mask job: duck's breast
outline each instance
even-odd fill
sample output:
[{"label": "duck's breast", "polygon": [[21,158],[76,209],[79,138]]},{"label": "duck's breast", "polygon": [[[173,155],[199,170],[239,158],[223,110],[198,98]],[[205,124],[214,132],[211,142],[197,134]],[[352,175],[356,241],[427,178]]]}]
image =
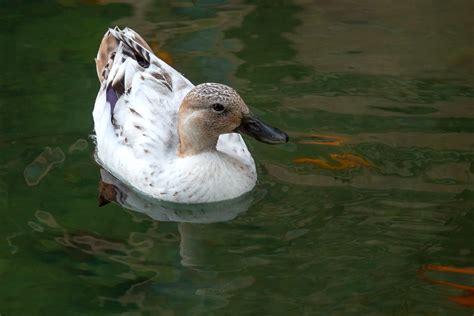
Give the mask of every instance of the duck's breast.
[{"label": "duck's breast", "polygon": [[235,198],[253,189],[256,183],[257,177],[253,160],[243,160],[239,158],[220,151],[213,151],[196,155],[179,158],[169,161],[167,167],[163,169],[152,177],[146,193],[164,200],[182,203],[194,203],[213,202]]}]

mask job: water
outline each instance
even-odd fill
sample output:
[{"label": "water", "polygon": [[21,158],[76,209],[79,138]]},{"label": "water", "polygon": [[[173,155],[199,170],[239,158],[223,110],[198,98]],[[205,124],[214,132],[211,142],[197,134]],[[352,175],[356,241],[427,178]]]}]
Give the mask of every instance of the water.
[{"label": "water", "polygon": [[[57,1],[9,1],[0,7],[1,26],[0,127],[0,315],[10,315],[470,315],[474,304],[473,249],[474,223],[474,61],[472,0],[391,2],[383,1],[194,1]],[[113,203],[98,208],[97,189],[101,174],[93,159],[91,111],[98,87],[93,61],[100,38],[107,27],[117,25],[134,27],[150,42],[153,49],[194,82],[215,81],[233,85],[261,118],[289,132],[292,142],[283,146],[270,146],[247,140],[258,164],[259,184],[253,193],[234,203],[207,210],[178,210],[169,205],[157,212],[145,202],[146,215]],[[456,272],[444,271],[446,266],[457,268]]]}]

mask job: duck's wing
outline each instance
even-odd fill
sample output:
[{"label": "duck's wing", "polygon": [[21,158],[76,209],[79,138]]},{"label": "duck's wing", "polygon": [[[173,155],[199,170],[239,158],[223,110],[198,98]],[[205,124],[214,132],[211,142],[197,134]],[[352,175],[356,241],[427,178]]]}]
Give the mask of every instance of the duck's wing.
[{"label": "duck's wing", "polygon": [[182,100],[186,94],[193,86],[185,77],[154,55],[150,48],[142,38],[133,30],[126,28],[122,30],[115,28],[107,31],[102,40],[96,59],[96,67],[101,86],[96,101],[93,113],[96,137],[98,158],[106,165],[113,165],[133,154],[133,158],[156,157],[164,158],[168,155],[175,155],[178,141],[177,128],[177,113]]}]

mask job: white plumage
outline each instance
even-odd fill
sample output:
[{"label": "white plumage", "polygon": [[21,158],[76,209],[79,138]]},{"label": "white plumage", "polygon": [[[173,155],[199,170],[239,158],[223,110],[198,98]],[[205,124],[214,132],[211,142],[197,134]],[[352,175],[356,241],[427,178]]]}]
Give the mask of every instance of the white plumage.
[{"label": "white plumage", "polygon": [[[197,203],[218,201],[235,198],[249,191],[255,186],[257,178],[254,161],[240,135],[236,133],[223,134],[219,136],[216,150],[210,150],[191,155],[179,155],[178,112],[185,97],[195,86],[174,69],[153,54],[138,34],[128,28],[121,30],[116,28],[108,31],[104,37],[97,58],[97,67],[101,85],[93,110],[94,127],[97,147],[96,156],[100,164],[111,173],[138,191],[154,198],[181,203]],[[188,142],[198,142],[200,137],[207,137],[198,133],[189,138]]]}]

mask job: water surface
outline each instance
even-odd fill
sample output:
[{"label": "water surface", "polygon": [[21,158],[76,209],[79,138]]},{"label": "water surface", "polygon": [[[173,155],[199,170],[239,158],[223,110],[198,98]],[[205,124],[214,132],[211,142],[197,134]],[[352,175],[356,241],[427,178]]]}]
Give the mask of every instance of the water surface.
[{"label": "water surface", "polygon": [[[451,2],[419,0],[406,2],[366,1],[152,1],[11,1],[0,8],[2,73],[0,83],[0,315],[378,315],[471,315],[474,302],[474,277],[469,267],[474,267],[474,60],[472,0]],[[116,25],[132,27],[142,34],[158,54],[195,83],[215,81],[233,85],[259,116],[290,133],[291,142],[283,146],[269,146],[246,139],[258,165],[259,184],[249,196],[221,210],[164,210],[143,214],[114,203],[99,208],[96,193],[101,174],[93,159],[91,111],[98,88],[93,59],[105,28]]]}]

